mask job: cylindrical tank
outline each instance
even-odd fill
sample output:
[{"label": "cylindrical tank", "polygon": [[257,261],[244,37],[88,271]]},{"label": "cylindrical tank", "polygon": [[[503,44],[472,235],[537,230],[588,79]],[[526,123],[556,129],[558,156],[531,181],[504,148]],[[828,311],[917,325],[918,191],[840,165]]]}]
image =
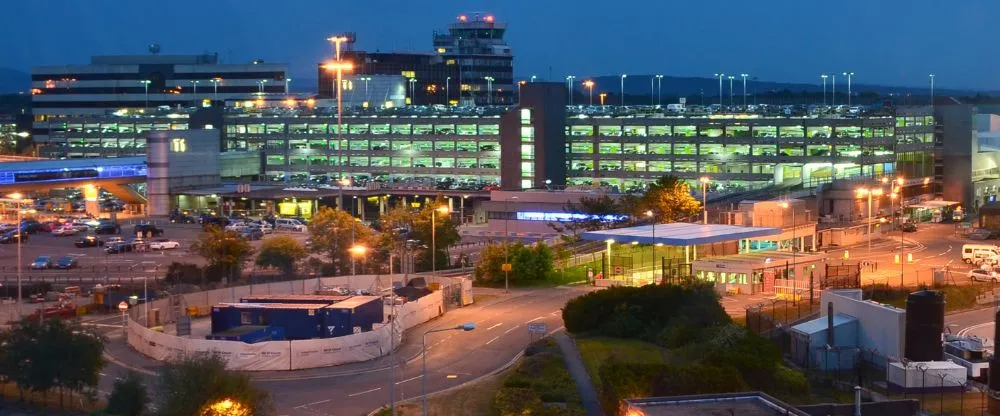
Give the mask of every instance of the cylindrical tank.
[{"label": "cylindrical tank", "polygon": [[905,350],[904,357],[912,361],[938,361],[943,359],[943,346],[941,338],[944,328],[944,317],[945,301],[943,293],[939,291],[925,289],[909,294],[907,298],[905,338]]},{"label": "cylindrical tank", "polygon": [[168,157],[170,150],[170,136],[165,132],[151,132],[147,138],[147,194],[148,214],[156,216],[165,216],[170,214],[169,179],[168,175],[169,167]]}]

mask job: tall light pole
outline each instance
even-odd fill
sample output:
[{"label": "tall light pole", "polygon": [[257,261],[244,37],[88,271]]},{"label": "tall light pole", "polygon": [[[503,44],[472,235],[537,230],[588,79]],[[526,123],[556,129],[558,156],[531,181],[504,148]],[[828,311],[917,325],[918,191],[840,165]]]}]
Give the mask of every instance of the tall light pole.
[{"label": "tall light pole", "polygon": [[868,236],[868,252],[872,251],[871,250],[872,221],[872,196],[881,196],[883,193],[881,188],[876,189],[862,188],[857,191],[859,196],[867,196],[868,200],[868,211],[867,215],[868,219],[866,229]]},{"label": "tall light pole", "polygon": [[536,75],[531,75],[530,78],[530,83],[534,83],[536,78],[537,78]]},{"label": "tall light pole", "polygon": [[836,106],[835,102],[836,96],[836,74],[834,73],[831,80],[832,82],[831,106],[831,107],[835,107]]},{"label": "tall light pole", "polygon": [[567,82],[568,94],[568,103],[571,107],[573,104],[573,81],[576,77],[572,75],[568,75],[566,78]]},{"label": "tall light pole", "polygon": [[415,105],[415,88],[416,78],[410,78],[408,82],[409,82],[410,88],[410,97],[411,101],[410,103],[411,105]]},{"label": "tall light pole", "polygon": [[18,215],[17,230],[17,311],[19,319],[22,315],[22,257],[22,243],[25,233],[23,222],[23,215],[24,211],[21,206],[24,201],[24,196],[20,193],[14,193],[7,195],[7,197],[16,201],[15,205]]},{"label": "tall light pole", "polygon": [[218,101],[218,86],[219,84],[222,80],[222,78],[217,77],[210,80],[213,84],[214,91],[213,92],[213,99],[214,101]]},{"label": "tall light pole", "polygon": [[528,82],[524,80],[522,80],[518,82],[518,90],[517,95],[518,93],[517,101],[520,105],[522,87]]},{"label": "tall light pole", "polygon": [[200,81],[196,80],[191,80],[193,81],[189,81],[193,84],[193,95],[196,97],[194,97],[196,100],[197,91],[197,87]]},{"label": "tall light pole", "polygon": [[743,86],[743,108],[746,109],[747,105],[747,92],[746,81],[749,74],[745,73],[741,73],[740,76],[742,78]]},{"label": "tall light pole", "polygon": [[662,75],[656,75],[657,83],[657,94],[656,105],[661,105],[662,89],[662,80],[664,76]]},{"label": "tall light pole", "polygon": [[707,185],[710,181],[710,177],[704,176],[699,179],[702,185],[703,207],[703,224],[707,224],[708,219],[707,204]]},{"label": "tall light pole", "polygon": [[930,84],[930,100],[932,107],[934,103],[934,86],[935,74],[929,74]]},{"label": "tall light pole", "polygon": [[285,82],[285,95],[288,95],[290,91],[290,82],[293,80],[290,78],[286,78],[284,84]]},{"label": "tall light pole", "polygon": [[[903,281],[905,259],[904,258],[904,241],[901,223],[903,219],[901,214],[900,222],[900,288],[904,287],[904,279]],[[895,182],[898,187],[898,193],[893,191],[892,196],[898,196],[900,200],[900,209],[901,213],[904,209],[903,204],[903,190],[904,178],[898,177]]]},{"label": "tall light pole", "polygon": [[[350,252],[352,261],[351,266],[351,275],[356,275],[356,258],[365,256],[368,248],[362,245],[356,244],[351,246],[348,251]],[[352,236],[353,234],[353,228],[352,230]]]},{"label": "tall light pole", "polygon": [[476,329],[476,324],[470,322],[453,327],[430,330],[423,333],[422,340],[422,384],[422,407],[424,416],[428,416],[427,385],[427,369],[426,364],[427,360],[426,337],[428,334],[453,330],[471,331]]},{"label": "tall light pole", "polygon": [[[343,171],[343,154],[342,137],[343,133],[342,104],[343,71],[348,70],[353,70],[353,64],[349,62],[345,62],[340,59],[340,43],[346,40],[346,37],[333,37],[328,40],[334,41],[336,46],[336,62],[328,63],[323,65],[323,69],[336,71],[335,88],[330,92],[336,94],[337,104],[337,152],[337,157],[338,179],[342,179]],[[344,200],[341,192],[341,194],[338,206],[342,209]]]},{"label": "tall light pole", "polygon": [[441,212],[441,213],[446,215],[450,213],[448,206],[441,206],[433,209],[432,212],[432,274],[436,272],[436,216],[437,212]]},{"label": "tall light pole", "polygon": [[620,106],[623,107],[625,106],[625,100],[624,102],[625,97],[624,92],[624,81],[627,76],[627,74],[623,74],[620,76],[621,86],[621,91]]},{"label": "tall light pole", "polygon": [[848,88],[848,107],[852,106],[851,105],[852,85],[852,76],[855,74],[852,72],[844,72],[841,74],[847,76]]},{"label": "tall light pole", "polygon": [[730,107],[734,107],[734,99],[733,82],[735,77],[731,75],[727,77],[729,81],[730,91]]},{"label": "tall light pole", "polygon": [[820,76],[822,80],[823,92],[823,106],[826,106],[827,101],[827,97],[826,96],[827,90],[826,88],[827,84],[826,79],[827,81],[828,75],[826,74],[821,74]]},{"label": "tall light pole", "polygon": [[593,93],[594,81],[590,80],[583,81],[583,85],[589,89],[589,105],[593,107]]},{"label": "tall light pole", "polygon": [[491,76],[487,76],[483,78],[487,81],[487,99],[488,105],[492,105],[492,84],[495,79]]},{"label": "tall light pole", "polygon": [[151,82],[150,80],[141,80],[140,83],[143,84],[145,92],[145,104],[144,108],[148,108],[149,106],[149,86]]},{"label": "tall light pole", "polygon": [[362,77],[358,79],[364,82],[365,90],[364,100],[366,103],[369,102],[369,82],[373,79],[370,77]]},{"label": "tall light pole", "polygon": [[655,84],[656,76],[654,75],[655,76],[651,76],[650,81],[651,94],[650,95],[650,104],[651,106],[655,106],[655,98],[656,100],[655,91]]},{"label": "tall light pole", "polygon": [[725,76],[725,74],[721,73],[717,73],[713,76],[718,77],[719,81],[719,99],[720,111],[723,104],[723,80]]},{"label": "tall light pole", "polygon": [[449,76],[447,77],[446,78],[446,105],[450,105],[450,81],[451,77]]},{"label": "tall light pole", "polygon": [[258,81],[259,89],[259,93],[262,97],[263,96],[265,91],[264,89],[265,85],[267,82],[267,80],[260,80]]}]

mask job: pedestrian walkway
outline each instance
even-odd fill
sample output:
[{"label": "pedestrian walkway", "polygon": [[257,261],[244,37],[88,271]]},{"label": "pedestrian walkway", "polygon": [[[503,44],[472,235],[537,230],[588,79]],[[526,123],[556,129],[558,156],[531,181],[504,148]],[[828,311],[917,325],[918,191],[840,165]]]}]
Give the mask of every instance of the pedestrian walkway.
[{"label": "pedestrian walkway", "polygon": [[588,416],[603,416],[603,411],[600,404],[596,390],[586,369],[579,351],[575,342],[563,329],[553,334],[553,336],[559,346],[562,353],[569,372],[576,384],[582,399],[583,404]]}]

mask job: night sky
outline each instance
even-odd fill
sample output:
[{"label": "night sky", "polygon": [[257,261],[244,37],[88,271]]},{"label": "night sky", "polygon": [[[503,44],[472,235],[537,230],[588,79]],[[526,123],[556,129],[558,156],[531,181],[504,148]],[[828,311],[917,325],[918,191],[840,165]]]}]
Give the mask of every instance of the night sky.
[{"label": "night sky", "polygon": [[993,0],[842,0],[838,1],[776,0],[745,1],[661,0],[571,1],[553,0],[407,0],[338,1],[334,0],[5,0],[0,3],[0,39],[0,66],[27,72],[31,66],[87,62],[92,54],[146,53],[147,44],[160,43],[163,54],[218,52],[225,62],[245,62],[255,58],[290,64],[291,77],[315,78],[315,63],[332,54],[325,37],[350,30],[358,33],[358,49],[431,51],[431,31],[445,29],[460,13],[487,12],[509,25],[507,38],[515,53],[515,75],[561,78],[570,73],[579,76],[662,73],[677,76],[711,76],[713,72],[748,73],[764,81],[819,82],[819,73],[854,71],[857,83],[926,86],[928,73],[935,73],[937,86],[948,88],[1000,89],[1000,55],[991,52],[1000,2]]}]

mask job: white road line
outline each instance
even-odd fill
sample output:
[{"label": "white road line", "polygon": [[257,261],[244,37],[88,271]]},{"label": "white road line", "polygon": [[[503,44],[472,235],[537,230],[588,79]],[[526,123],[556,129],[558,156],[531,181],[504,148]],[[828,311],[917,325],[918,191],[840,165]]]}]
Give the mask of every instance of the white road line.
[{"label": "white road line", "polygon": [[525,322],[527,323],[525,324],[530,323],[539,320],[544,319],[544,316],[540,316],[535,318],[534,318]]},{"label": "white road line", "polygon": [[491,326],[486,329],[487,331],[503,325],[503,323],[501,322],[496,324],[492,326]]},{"label": "white road line", "polygon": [[325,399],[327,400],[323,400],[302,405],[294,407],[296,409],[307,407],[332,401],[332,399]]},{"label": "white road line", "polygon": [[495,337],[486,343],[485,345],[488,345],[495,341],[499,339],[499,336]]},{"label": "white road line", "polygon": [[552,312],[548,315],[555,316],[561,312],[561,310],[557,310]]},{"label": "white road line", "polygon": [[353,397],[357,396],[376,391],[381,390],[381,387],[377,387],[379,388],[376,388],[352,394],[349,394],[348,397]]},{"label": "white road line", "polygon": [[414,377],[401,381],[394,383],[397,385],[407,382],[412,381],[418,379],[422,377],[422,375],[419,375]]},{"label": "white road line", "polygon": [[515,326],[505,331],[504,334],[505,335],[517,329],[519,327]]}]

